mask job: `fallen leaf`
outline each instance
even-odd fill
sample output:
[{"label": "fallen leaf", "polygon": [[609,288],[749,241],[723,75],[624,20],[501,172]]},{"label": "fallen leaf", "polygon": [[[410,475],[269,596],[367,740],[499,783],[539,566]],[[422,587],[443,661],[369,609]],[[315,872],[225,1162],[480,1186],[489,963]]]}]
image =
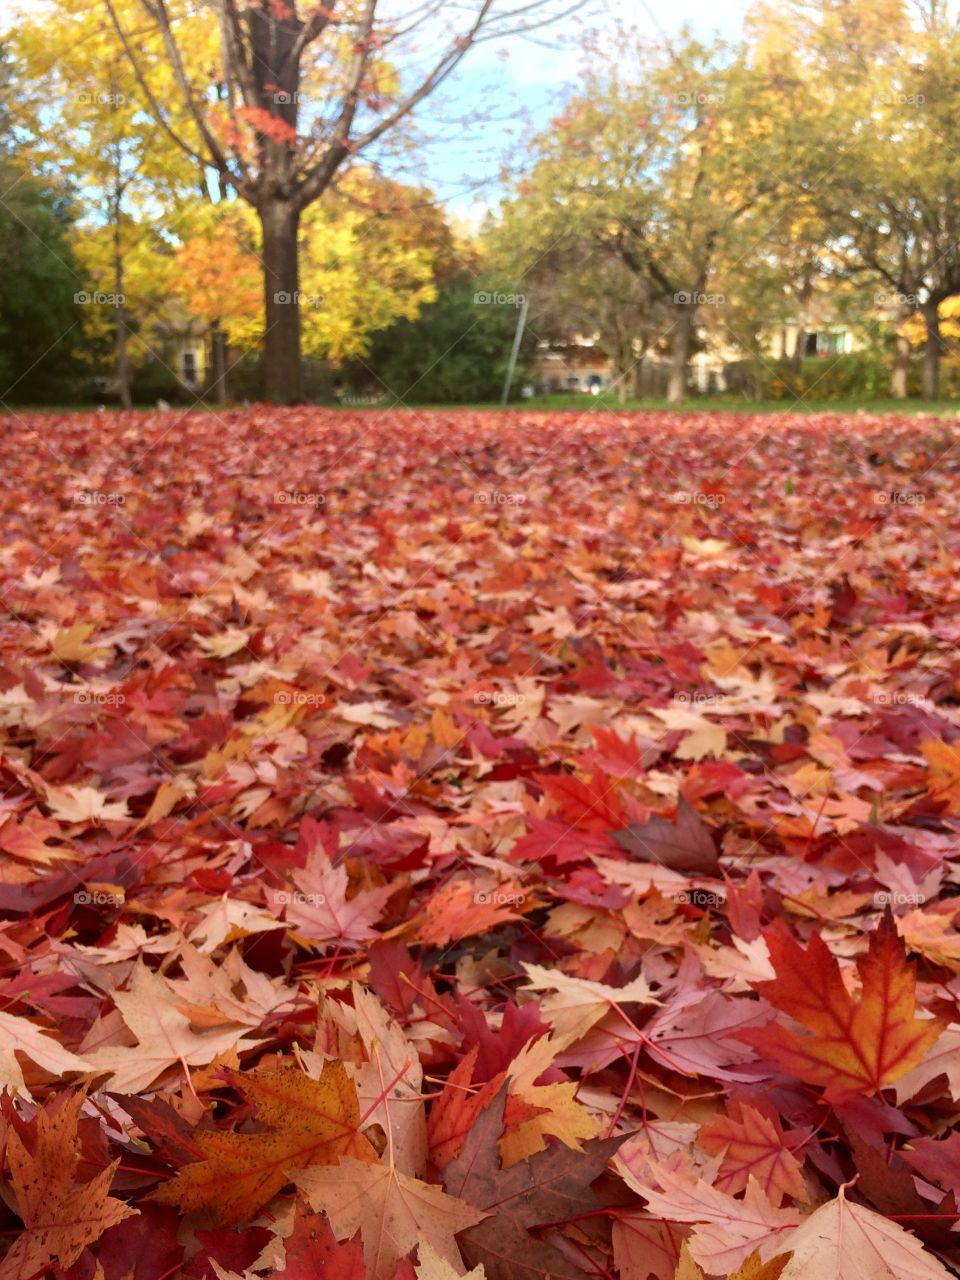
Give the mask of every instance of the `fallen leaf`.
[{"label": "fallen leaf", "polygon": [[420,1242],[418,1250],[418,1263],[416,1267],[416,1280],[457,1280],[463,1274],[463,1280],[485,1280],[485,1274],[481,1265],[464,1274],[454,1268],[432,1248],[429,1242],[425,1240]]},{"label": "fallen leaf", "polygon": [[78,1120],[86,1095],[80,1091],[62,1101],[55,1109],[47,1108],[38,1113],[34,1145],[30,1151],[16,1131],[7,1134],[6,1155],[17,1212],[24,1226],[0,1264],[0,1280],[29,1280],[55,1261],[63,1271],[72,1266],[87,1246],[98,1240],[106,1230],[137,1211],[108,1194],[119,1160],[115,1161],[86,1183],[74,1183],[78,1146]]},{"label": "fallen leaf", "polygon": [[45,1070],[59,1076],[74,1072],[89,1072],[91,1062],[67,1050],[55,1039],[26,1018],[0,1011],[0,1089],[4,1086],[29,1098],[21,1067],[15,1055],[19,1052]]},{"label": "fallen leaf", "polygon": [[655,861],[673,870],[714,874],[719,868],[719,860],[710,830],[682,796],[678,802],[675,822],[654,815],[645,824],[634,824],[621,831],[612,832],[613,837],[628,854],[645,861]]},{"label": "fallen leaf", "polygon": [[579,1151],[554,1146],[505,1170],[497,1160],[498,1143],[502,1130],[506,1088],[502,1088],[471,1129],[460,1152],[442,1171],[444,1185],[451,1194],[491,1212],[480,1224],[462,1233],[460,1245],[466,1264],[483,1264],[487,1280],[579,1280],[582,1273],[556,1248],[545,1241],[535,1241],[527,1228],[568,1219],[600,1205],[589,1186],[602,1172],[624,1139],[591,1140]]},{"label": "fallen leaf", "polygon": [[225,1079],[256,1107],[258,1119],[272,1131],[267,1133],[197,1132],[195,1142],[204,1159],[185,1165],[176,1176],[153,1192],[151,1198],[162,1204],[175,1204],[186,1212],[206,1211],[219,1223],[248,1222],[297,1172],[311,1165],[335,1164],[349,1157],[353,1164],[376,1163],[376,1153],[359,1131],[360,1113],[356,1090],[340,1062],[327,1063],[318,1081],[292,1065],[273,1070],[262,1068],[246,1073],[225,1071]]},{"label": "fallen leaf", "polygon": [[195,1031],[189,1019],[178,1007],[174,992],[162,977],[141,964],[136,967],[128,991],[114,991],[113,999],[126,1025],[139,1042],[135,1047],[124,1045],[104,1046],[86,1054],[88,1069],[94,1075],[109,1074],[109,1089],[118,1093],[136,1093],[148,1087],[169,1067],[179,1063],[182,1068],[206,1064],[222,1053],[248,1047],[254,1042],[243,1038],[243,1027],[236,1024]]},{"label": "fallen leaf", "polygon": [[342,1157],[335,1168],[312,1168],[294,1172],[292,1176],[314,1209],[323,1209],[339,1239],[349,1238],[359,1230],[363,1246],[365,1280],[389,1280],[399,1262],[418,1245],[425,1241],[456,1270],[462,1263],[455,1236],[477,1224],[486,1215],[438,1187],[400,1173],[394,1166],[379,1162],[368,1163]]},{"label": "fallen leaf", "polygon": [[809,1138],[810,1131],[796,1130],[786,1134],[774,1109],[768,1105],[763,1107],[730,1101],[726,1115],[719,1115],[708,1125],[700,1127],[698,1142],[708,1154],[724,1156],[715,1186],[734,1194],[745,1189],[750,1178],[754,1178],[772,1204],[779,1207],[789,1197],[802,1201],[807,1197],[801,1172],[802,1166],[794,1151]]},{"label": "fallen leaf", "polygon": [[815,1211],[784,1243],[792,1255],[780,1276],[780,1280],[905,1280],[950,1280],[950,1274],[908,1231],[868,1209],[847,1200],[842,1186],[837,1197]]},{"label": "fallen leaf", "polygon": [[797,1033],[781,1023],[738,1031],[735,1036],[771,1057],[783,1070],[824,1089],[826,1098],[836,1101],[852,1094],[872,1094],[901,1078],[920,1063],[939,1037],[945,1023],[938,1019],[916,1017],[915,972],[906,961],[904,947],[889,912],[869,938],[869,951],[856,962],[862,985],[859,1001],[852,997],[843,982],[839,965],[818,934],[813,933],[806,951],[782,931],[769,931],[766,936],[777,978],[754,987],[777,1008],[804,1026],[806,1033]]}]

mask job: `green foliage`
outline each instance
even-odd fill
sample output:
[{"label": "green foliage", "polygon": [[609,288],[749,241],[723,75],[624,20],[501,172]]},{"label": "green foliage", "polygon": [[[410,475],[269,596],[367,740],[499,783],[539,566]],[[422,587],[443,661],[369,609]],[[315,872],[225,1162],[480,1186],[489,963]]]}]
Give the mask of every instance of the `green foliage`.
[{"label": "green foliage", "polygon": [[41,402],[64,397],[77,368],[75,353],[83,309],[73,298],[84,289],[84,282],[75,269],[68,238],[72,219],[66,202],[37,182],[18,173],[12,161],[0,161],[0,181],[6,194],[0,205],[0,399]]},{"label": "green foliage", "polygon": [[[476,296],[496,296],[499,286],[482,286],[474,276],[464,273],[453,276],[440,290],[436,300],[425,305],[416,320],[401,320],[377,336],[365,361],[346,366],[343,378],[345,388],[357,392],[383,392],[399,401],[421,403],[464,403],[497,399],[501,392],[518,318],[517,306],[504,303],[475,301]],[[513,382],[513,397],[517,397],[524,380],[531,339],[526,340]]]},{"label": "green foliage", "polygon": [[[762,399],[783,402],[785,406],[798,398],[817,403],[830,401],[869,402],[886,396],[890,378],[888,361],[878,353],[862,352],[829,358],[805,360],[799,372],[782,365],[760,367],[759,392]],[[941,375],[941,393],[946,398],[960,397],[960,357],[942,360]],[[915,360],[909,365],[907,386],[910,395],[920,395],[922,372],[919,362]]]}]

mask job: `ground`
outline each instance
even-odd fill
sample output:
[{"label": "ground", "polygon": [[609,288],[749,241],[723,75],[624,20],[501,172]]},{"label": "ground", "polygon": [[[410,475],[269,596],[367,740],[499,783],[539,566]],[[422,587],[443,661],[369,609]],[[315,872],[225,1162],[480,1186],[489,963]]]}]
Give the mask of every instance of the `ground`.
[{"label": "ground", "polygon": [[861,1233],[879,1276],[943,1277],[960,1259],[956,1222],[960,938],[956,931],[960,812],[959,429],[952,419],[885,416],[322,411],[261,408],[225,413],[14,415],[3,433],[0,683],[4,796],[0,830],[0,1077],[9,1171],[0,1280],[29,1280],[57,1261],[76,1280],[118,1280],[148,1250],[137,1280],[251,1273],[433,1280],[475,1267],[478,1278],[699,1276],[854,1276],[820,1248]]}]

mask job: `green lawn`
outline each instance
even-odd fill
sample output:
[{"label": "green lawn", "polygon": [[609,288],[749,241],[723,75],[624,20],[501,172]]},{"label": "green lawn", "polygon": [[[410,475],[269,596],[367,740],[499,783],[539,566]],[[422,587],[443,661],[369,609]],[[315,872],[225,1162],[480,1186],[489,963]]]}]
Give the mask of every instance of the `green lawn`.
[{"label": "green lawn", "polygon": [[[757,413],[826,413],[849,414],[861,411],[868,414],[893,413],[902,416],[928,414],[941,416],[960,414],[960,400],[925,401],[918,399],[905,400],[881,399],[872,401],[799,401],[792,399],[755,401],[732,397],[691,397],[677,404],[670,404],[664,399],[629,399],[621,406],[614,397],[576,394],[558,394],[511,402],[506,408],[513,410],[574,410],[580,412],[620,412],[653,411]],[[434,409],[495,409],[501,406],[495,402],[462,405],[431,405],[411,403],[408,407],[419,410]]]},{"label": "green lawn", "polygon": [[[766,413],[878,414],[887,413],[902,416],[960,416],[960,400],[940,400],[936,401],[879,399],[872,401],[801,401],[788,399],[756,401],[735,397],[692,397],[673,405],[662,399],[629,399],[622,406],[610,395],[557,394],[510,402],[508,411],[571,411],[580,413],[607,412],[719,412],[749,414]],[[359,406],[330,406],[345,412],[378,412],[388,409],[408,409],[416,411],[497,410],[502,407],[495,401],[464,404],[423,404],[415,402],[387,402],[381,405]],[[0,406],[0,414],[52,413],[93,413],[98,406],[90,404]],[[215,411],[241,407],[237,405],[225,406],[199,402],[189,405],[172,405],[173,413]],[[155,405],[135,405],[137,411],[155,411]],[[119,412],[114,406],[107,412]]]}]

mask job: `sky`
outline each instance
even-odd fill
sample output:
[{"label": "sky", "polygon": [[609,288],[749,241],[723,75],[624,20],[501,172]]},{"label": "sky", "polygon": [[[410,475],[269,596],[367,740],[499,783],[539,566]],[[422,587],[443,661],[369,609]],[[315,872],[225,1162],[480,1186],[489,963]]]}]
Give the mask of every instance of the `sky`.
[{"label": "sky", "polygon": [[[384,170],[401,179],[426,185],[453,219],[477,226],[488,209],[495,207],[504,193],[503,172],[522,173],[528,152],[527,140],[548,124],[577,80],[582,58],[579,42],[584,30],[611,30],[620,22],[652,38],[675,35],[686,24],[696,36],[707,39],[716,34],[735,41],[741,36],[744,17],[754,0],[582,0],[576,14],[529,37],[515,37],[503,43],[491,42],[473,48],[439,92],[426,100],[415,119],[424,139],[413,160],[405,156],[399,166],[385,158]],[[442,13],[460,30],[466,23],[457,19],[474,13],[476,0],[447,0]],[[36,0],[0,0],[0,25],[15,21],[17,12],[34,6]],[[384,10],[407,16],[418,7],[417,0],[384,0]],[[515,8],[526,0],[496,0],[502,9]],[[558,10],[574,6],[575,0],[551,0]],[[475,123],[464,128],[464,113],[476,117]]]},{"label": "sky", "polygon": [[[476,224],[502,194],[501,170],[522,171],[526,154],[526,140],[549,122],[563,101],[565,89],[576,84],[582,57],[577,40],[584,29],[612,28],[618,21],[631,25],[652,38],[675,35],[685,24],[704,40],[716,34],[733,41],[741,37],[744,16],[752,4],[747,0],[620,0],[587,0],[579,14],[531,38],[516,37],[501,46],[492,43],[473,49],[444,87],[443,97],[427,102],[419,122],[430,138],[419,154],[421,176],[452,216]],[[465,102],[473,104],[480,121],[465,130],[459,118]]]}]

